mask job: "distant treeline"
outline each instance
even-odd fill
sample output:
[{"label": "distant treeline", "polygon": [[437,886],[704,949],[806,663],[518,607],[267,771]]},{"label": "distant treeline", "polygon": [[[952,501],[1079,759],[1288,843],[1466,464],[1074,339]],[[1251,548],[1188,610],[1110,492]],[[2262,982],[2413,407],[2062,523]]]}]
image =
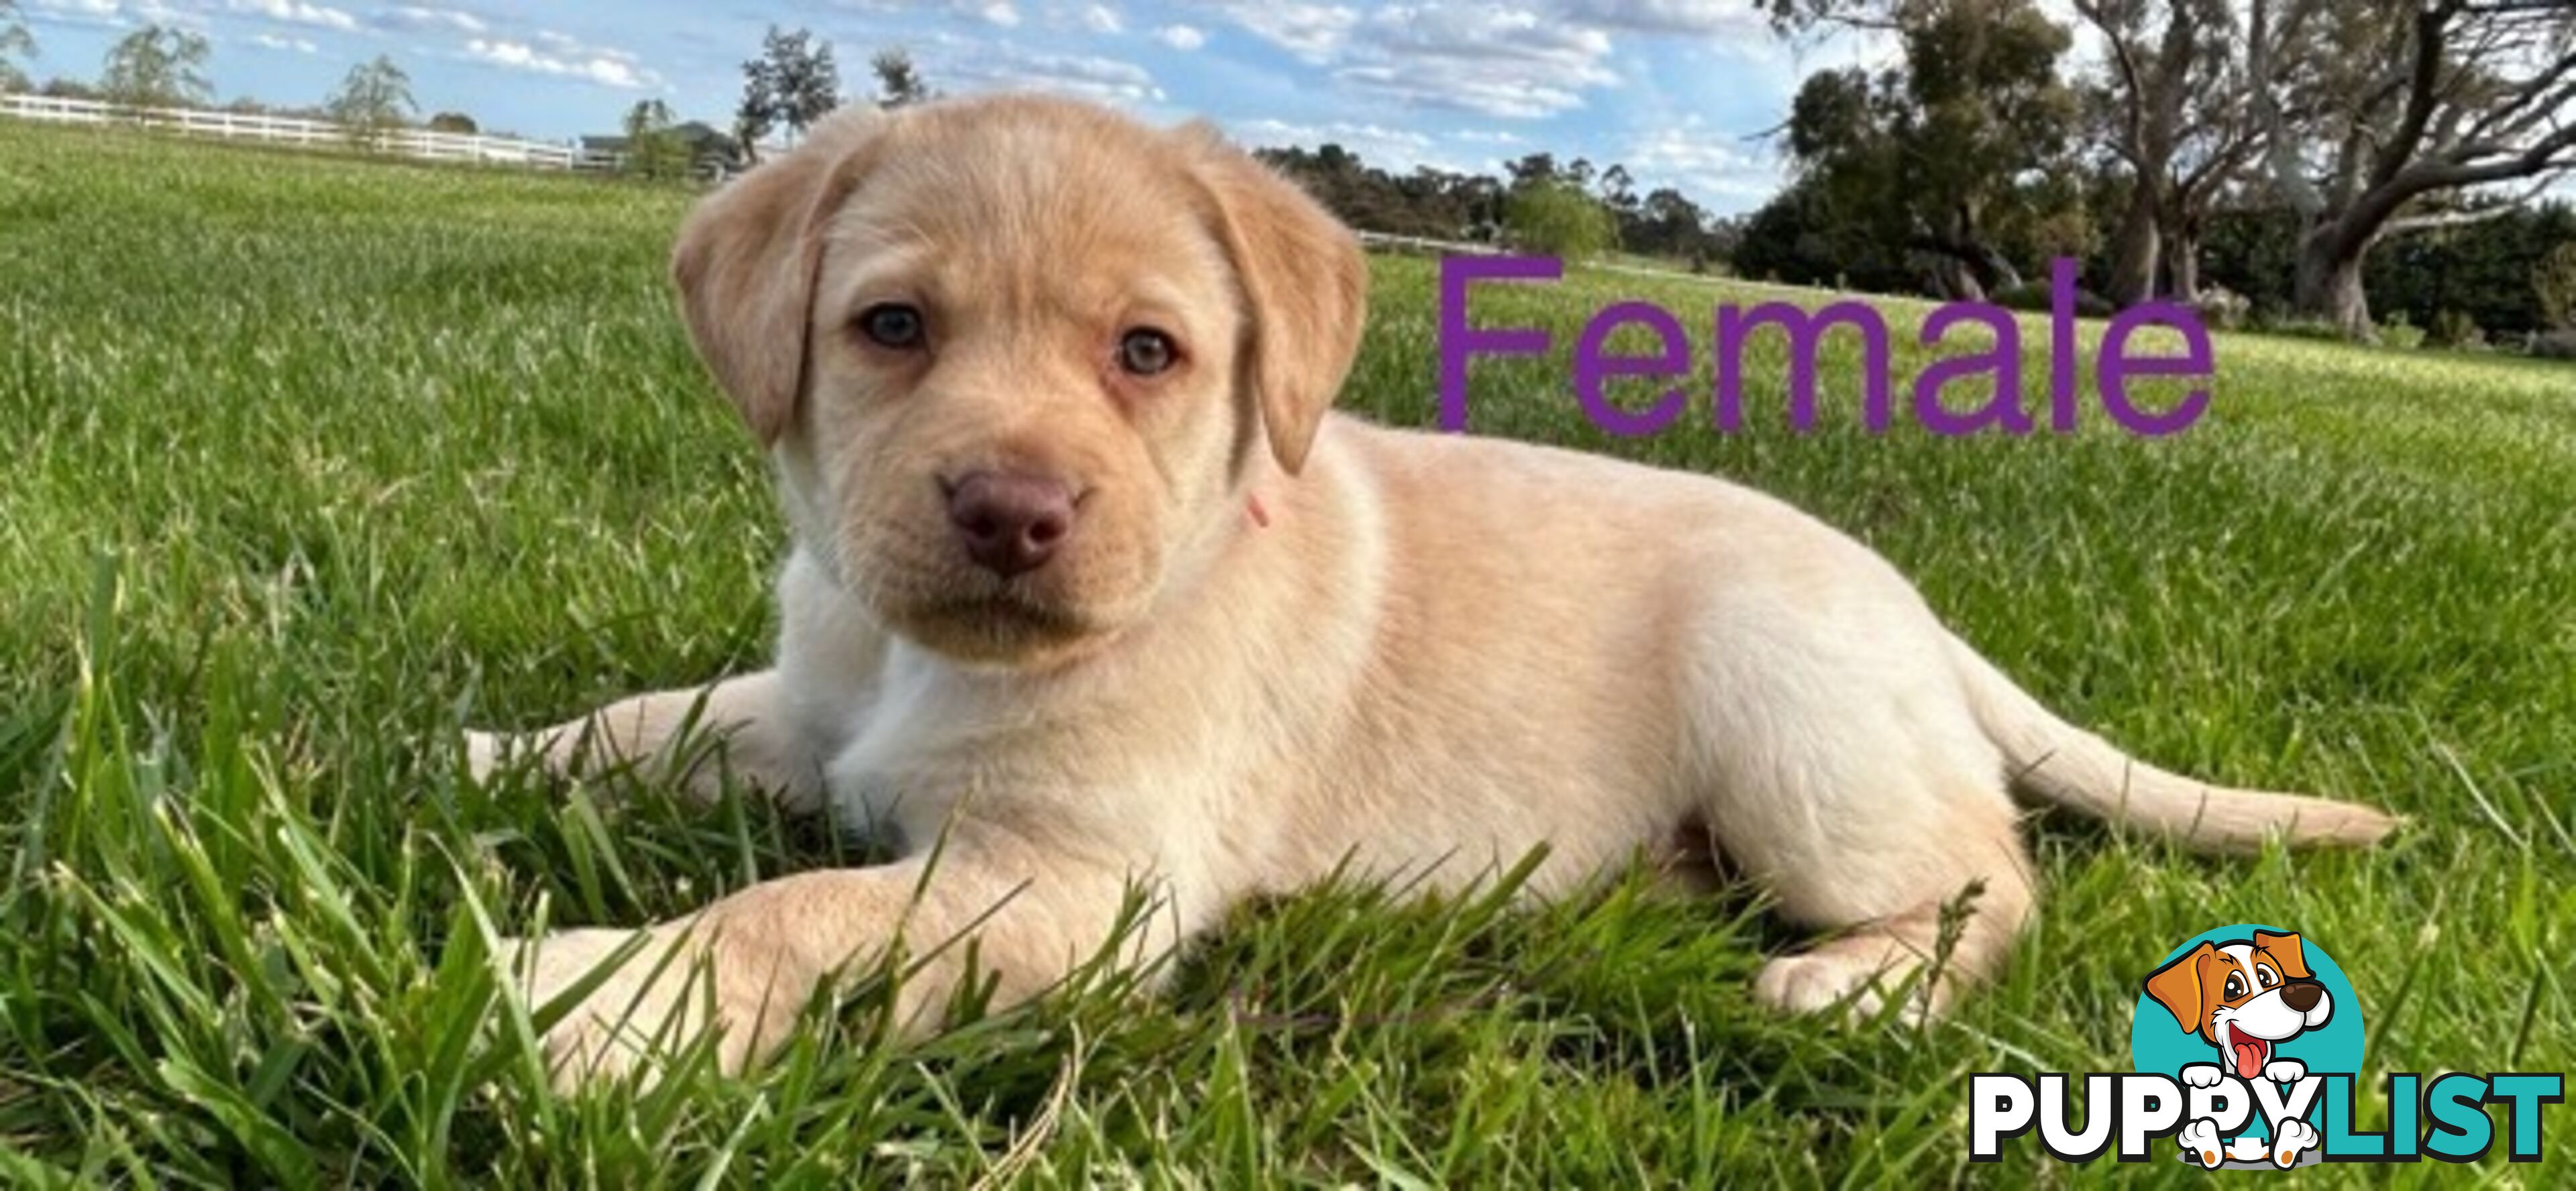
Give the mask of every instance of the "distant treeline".
[{"label": "distant treeline", "polygon": [[1640,195],[1628,170],[1617,163],[1601,169],[1582,157],[1561,164],[1551,153],[1532,153],[1506,165],[1504,177],[1421,167],[1399,174],[1369,164],[1341,145],[1328,143],[1318,148],[1259,149],[1258,156],[1299,181],[1312,194],[1353,226],[1384,233],[1483,243],[1505,241],[1514,198],[1542,190],[1573,191],[1596,201],[1615,223],[1617,249],[1705,268],[1722,265],[1734,247],[1735,224],[1715,217],[1677,189],[1661,186]]}]

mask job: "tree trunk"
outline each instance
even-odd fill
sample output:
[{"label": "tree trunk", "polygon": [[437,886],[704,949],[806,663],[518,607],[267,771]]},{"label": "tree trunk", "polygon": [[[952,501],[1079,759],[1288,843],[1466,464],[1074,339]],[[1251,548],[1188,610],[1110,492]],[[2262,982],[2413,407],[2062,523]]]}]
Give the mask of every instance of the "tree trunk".
[{"label": "tree trunk", "polygon": [[1908,247],[1926,262],[1928,288],[1947,301],[1981,301],[1998,292],[2023,287],[2023,278],[2009,260],[1996,248],[1970,239],[1948,239],[1932,236],[1917,236]]},{"label": "tree trunk", "polygon": [[2302,242],[2294,275],[2293,306],[2297,315],[2329,321],[2350,338],[2367,339],[2373,332],[2362,278],[2362,265],[2371,240],[2366,237],[2346,237],[2336,223],[2328,223],[2309,232]]},{"label": "tree trunk", "polygon": [[2178,228],[2173,232],[2172,241],[2164,253],[2164,263],[2169,278],[2168,291],[2174,300],[2187,304],[2197,303],[2201,297],[2199,267],[2200,242],[2197,231]]},{"label": "tree trunk", "polygon": [[1948,253],[1928,253],[1917,259],[1922,260],[1924,289],[1942,302],[1984,301],[1988,296],[1974,273],[1960,257]]},{"label": "tree trunk", "polygon": [[2129,306],[2151,299],[2158,273],[2161,239],[2158,216],[2160,200],[2150,179],[2141,177],[2134,186],[2112,246],[2110,275],[2106,297],[2116,305]]}]

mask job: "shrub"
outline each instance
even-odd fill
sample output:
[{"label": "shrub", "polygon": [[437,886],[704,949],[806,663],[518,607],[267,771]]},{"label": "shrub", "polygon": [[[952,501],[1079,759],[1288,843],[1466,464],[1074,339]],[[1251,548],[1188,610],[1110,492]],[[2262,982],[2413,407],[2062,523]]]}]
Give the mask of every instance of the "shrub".
[{"label": "shrub", "polygon": [[2427,341],[2434,346],[2457,349],[2475,349],[2484,347],[2486,342],[2485,332],[2467,314],[2455,309],[2444,309],[2436,314],[2427,330]]},{"label": "shrub", "polygon": [[2552,360],[2576,361],[2576,327],[2567,327],[2558,329],[2533,333],[2528,351],[2534,357]]},{"label": "shrub", "polygon": [[2252,306],[2247,298],[2223,287],[2211,286],[2203,288],[2197,299],[2190,304],[2205,326],[2217,329],[2234,330],[2246,325]]},{"label": "shrub", "polygon": [[2425,330],[2414,326],[2401,311],[2389,321],[2378,326],[2378,334],[2382,345],[2403,350],[2412,350],[2422,347],[2426,338]]},{"label": "shrub", "polygon": [[1543,181],[1523,187],[1511,195],[1504,223],[1515,246],[1567,258],[1596,257],[1616,244],[1616,220],[1607,208],[1570,184]]},{"label": "shrub", "polygon": [[2576,329],[2576,240],[2559,244],[2533,266],[2532,285],[2547,329]]}]

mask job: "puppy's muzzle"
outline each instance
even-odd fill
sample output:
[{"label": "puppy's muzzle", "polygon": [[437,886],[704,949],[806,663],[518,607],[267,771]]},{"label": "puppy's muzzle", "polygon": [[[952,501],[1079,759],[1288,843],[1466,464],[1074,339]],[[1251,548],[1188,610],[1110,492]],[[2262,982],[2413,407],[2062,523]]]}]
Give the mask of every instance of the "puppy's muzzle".
[{"label": "puppy's muzzle", "polygon": [[946,496],[947,511],[955,536],[968,557],[978,566],[1006,579],[1037,569],[1057,553],[1074,532],[1079,507],[1074,494],[1066,483],[1049,477],[1015,472],[975,471],[941,484]]}]

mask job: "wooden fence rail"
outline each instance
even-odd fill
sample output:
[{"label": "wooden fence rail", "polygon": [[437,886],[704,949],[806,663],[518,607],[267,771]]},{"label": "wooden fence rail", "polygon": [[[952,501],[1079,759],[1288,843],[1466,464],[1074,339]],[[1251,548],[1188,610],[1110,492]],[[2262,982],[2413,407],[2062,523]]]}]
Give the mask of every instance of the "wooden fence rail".
[{"label": "wooden fence rail", "polygon": [[572,145],[418,129],[394,129],[366,139],[333,122],[216,110],[132,107],[99,101],[24,94],[0,94],[0,115],[41,122],[138,127],[201,136],[315,148],[358,148],[431,160],[613,173],[623,165],[623,155],[585,150]]}]

